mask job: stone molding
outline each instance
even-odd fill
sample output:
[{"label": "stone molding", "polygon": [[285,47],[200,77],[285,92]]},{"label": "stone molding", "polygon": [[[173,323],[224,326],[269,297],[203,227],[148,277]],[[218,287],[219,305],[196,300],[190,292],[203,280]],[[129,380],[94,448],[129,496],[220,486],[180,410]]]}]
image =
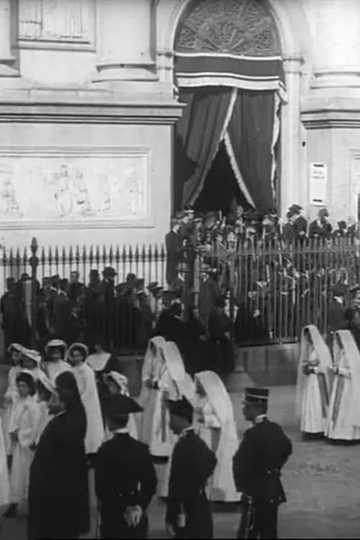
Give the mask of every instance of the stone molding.
[{"label": "stone molding", "polygon": [[315,101],[304,101],[301,112],[301,120],[307,129],[360,129],[360,100],[355,99],[345,100],[339,100],[332,100],[327,103],[322,100],[321,102]]},{"label": "stone molding", "polygon": [[47,101],[4,100],[0,98],[0,123],[14,122],[29,123],[66,123],[97,124],[135,124],[158,125],[171,125],[177,122],[182,115],[183,105],[176,102],[164,103],[135,103],[118,102],[109,103],[85,102],[71,103],[64,101],[56,102],[54,98]]}]

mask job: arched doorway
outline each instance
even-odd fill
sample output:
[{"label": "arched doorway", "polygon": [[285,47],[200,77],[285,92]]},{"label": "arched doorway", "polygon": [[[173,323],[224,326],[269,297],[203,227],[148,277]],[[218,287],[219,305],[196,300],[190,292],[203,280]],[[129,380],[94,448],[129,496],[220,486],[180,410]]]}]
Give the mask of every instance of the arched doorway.
[{"label": "arched doorway", "polygon": [[206,210],[213,209],[218,203],[219,209],[226,211],[232,200],[262,210],[276,206],[278,193],[279,164],[279,105],[285,93],[280,42],[276,25],[266,0],[193,0],[186,7],[179,22],[175,39],[175,82],[178,88],[180,101],[186,103],[183,117],[177,126],[175,142],[174,187],[175,208],[190,205]]}]

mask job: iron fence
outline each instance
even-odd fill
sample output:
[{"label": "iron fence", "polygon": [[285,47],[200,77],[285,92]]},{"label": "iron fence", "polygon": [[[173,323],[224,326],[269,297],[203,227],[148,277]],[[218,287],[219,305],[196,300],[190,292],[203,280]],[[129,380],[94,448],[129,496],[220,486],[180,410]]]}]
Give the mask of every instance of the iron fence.
[{"label": "iron fence", "polygon": [[[204,326],[217,294],[226,296],[226,311],[233,321],[233,338],[240,344],[278,343],[298,340],[303,325],[313,323],[326,333],[331,288],[337,281],[350,285],[360,282],[360,248],[358,238],[336,238],[325,240],[317,238],[288,245],[278,241],[245,241],[235,244],[214,244],[193,249],[193,256],[186,256],[179,266],[179,274],[184,302],[196,303]],[[75,325],[77,331],[63,329],[68,340],[77,339],[92,340],[101,333],[109,347],[143,348],[154,327],[162,305],[157,301],[150,302],[146,287],[153,281],[165,288],[172,284],[166,284],[166,266],[169,256],[162,245],[135,246],[56,247],[43,248],[33,239],[32,245],[23,250],[4,249],[0,264],[4,280],[11,278],[21,284],[21,290],[16,298],[20,306],[13,318],[20,329],[34,345],[58,333],[46,310],[54,301],[52,294],[44,295],[44,278],[68,279],[71,272],[76,271],[85,291],[73,305],[68,315]],[[116,276],[111,286],[112,290],[97,292],[97,301],[90,309],[87,303],[93,292],[89,280],[90,271],[97,270],[100,277],[105,267],[112,267]],[[125,281],[130,272],[143,281],[142,287],[146,293],[139,302],[138,297],[124,297],[117,286]],[[6,304],[2,298],[3,328],[11,334],[5,318]]]}]

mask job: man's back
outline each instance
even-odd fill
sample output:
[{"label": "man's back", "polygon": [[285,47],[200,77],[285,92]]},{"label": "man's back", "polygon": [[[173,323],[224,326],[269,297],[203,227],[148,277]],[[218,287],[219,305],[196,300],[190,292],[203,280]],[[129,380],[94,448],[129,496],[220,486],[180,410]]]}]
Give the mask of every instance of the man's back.
[{"label": "man's back", "polygon": [[252,497],[256,500],[272,501],[280,503],[285,501],[285,494],[280,479],[280,472],[283,466],[286,462],[292,451],[292,444],[279,425],[266,419],[257,424],[246,432],[238,451],[234,457],[234,475],[235,481],[238,491]]}]

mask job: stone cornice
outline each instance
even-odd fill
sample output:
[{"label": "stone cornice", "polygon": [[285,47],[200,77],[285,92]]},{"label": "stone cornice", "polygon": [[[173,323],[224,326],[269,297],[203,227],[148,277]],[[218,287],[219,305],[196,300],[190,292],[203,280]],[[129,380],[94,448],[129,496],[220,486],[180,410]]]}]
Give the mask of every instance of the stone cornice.
[{"label": "stone cornice", "polygon": [[136,124],[165,125],[174,124],[181,117],[184,106],[174,101],[158,102],[116,102],[112,101],[106,102],[87,101],[72,103],[65,101],[41,101],[9,100],[0,98],[0,123],[12,122],[27,123],[70,123],[93,124]]},{"label": "stone cornice", "polygon": [[339,98],[337,99],[322,99],[306,100],[302,103],[301,120],[307,129],[360,129],[360,99],[354,98],[345,99]]}]

